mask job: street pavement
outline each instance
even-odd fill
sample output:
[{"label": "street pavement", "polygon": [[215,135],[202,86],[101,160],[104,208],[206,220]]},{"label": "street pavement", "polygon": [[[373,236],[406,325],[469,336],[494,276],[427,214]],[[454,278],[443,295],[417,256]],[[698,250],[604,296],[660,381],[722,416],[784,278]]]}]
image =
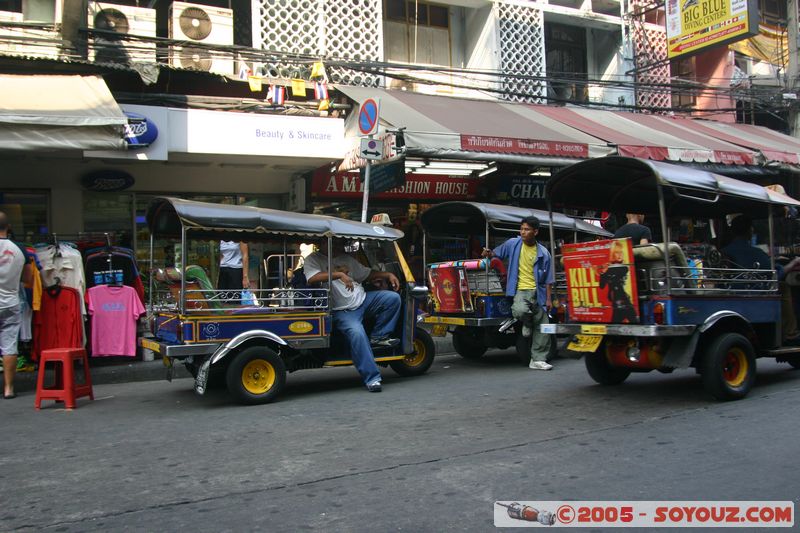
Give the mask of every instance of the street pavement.
[{"label": "street pavement", "polygon": [[48,401],[38,413],[33,407],[34,392],[22,392],[17,399],[0,402],[3,452],[0,456],[0,531],[336,531],[493,531],[493,502],[504,500],[800,500],[800,468],[798,464],[800,373],[787,365],[759,359],[758,383],[746,400],[721,404],[708,399],[698,376],[690,371],[633,375],[623,386],[608,388],[593,384],[580,360],[557,359],[552,372],[533,371],[518,365],[511,352],[494,352],[475,362],[452,355],[440,355],[427,375],[402,379],[386,369],[384,393],[367,394],[353,368],[306,370],[289,376],[286,392],[274,404],[246,407],[232,404],[223,390],[196,397],[190,379],[97,385],[94,401],[80,400],[78,409],[67,412]]}]

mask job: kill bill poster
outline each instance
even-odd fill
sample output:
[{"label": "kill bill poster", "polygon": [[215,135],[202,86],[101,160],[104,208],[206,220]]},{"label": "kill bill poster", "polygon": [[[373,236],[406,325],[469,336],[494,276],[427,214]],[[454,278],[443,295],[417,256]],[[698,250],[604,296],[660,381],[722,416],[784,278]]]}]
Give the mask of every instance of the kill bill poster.
[{"label": "kill bill poster", "polygon": [[433,268],[428,271],[429,280],[434,303],[435,312],[446,313],[463,313],[472,311],[472,304],[469,296],[467,283],[464,269],[459,267],[445,267],[441,268]]},{"label": "kill bill poster", "polygon": [[578,322],[615,323],[639,323],[639,309],[631,240],[626,238],[563,245],[564,264],[567,281],[569,313],[572,320]]}]

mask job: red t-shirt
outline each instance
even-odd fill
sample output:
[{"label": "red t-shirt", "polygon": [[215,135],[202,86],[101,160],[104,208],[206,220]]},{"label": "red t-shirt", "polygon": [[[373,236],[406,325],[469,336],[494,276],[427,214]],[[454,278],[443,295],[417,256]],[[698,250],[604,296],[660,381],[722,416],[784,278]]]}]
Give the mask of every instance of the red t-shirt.
[{"label": "red t-shirt", "polygon": [[83,331],[79,291],[73,288],[60,286],[52,289],[45,289],[42,294],[41,309],[35,313],[34,320],[33,359],[37,361],[42,350],[54,348],[78,348],[83,346]]}]

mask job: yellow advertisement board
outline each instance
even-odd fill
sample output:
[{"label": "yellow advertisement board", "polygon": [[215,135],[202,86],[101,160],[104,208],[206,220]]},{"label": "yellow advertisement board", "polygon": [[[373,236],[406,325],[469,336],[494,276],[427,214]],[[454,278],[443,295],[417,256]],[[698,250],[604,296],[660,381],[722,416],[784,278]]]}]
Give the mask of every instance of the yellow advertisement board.
[{"label": "yellow advertisement board", "polygon": [[758,12],[757,3],[753,0],[666,0],[668,55],[670,59],[699,52],[708,47],[731,43],[758,34]]}]

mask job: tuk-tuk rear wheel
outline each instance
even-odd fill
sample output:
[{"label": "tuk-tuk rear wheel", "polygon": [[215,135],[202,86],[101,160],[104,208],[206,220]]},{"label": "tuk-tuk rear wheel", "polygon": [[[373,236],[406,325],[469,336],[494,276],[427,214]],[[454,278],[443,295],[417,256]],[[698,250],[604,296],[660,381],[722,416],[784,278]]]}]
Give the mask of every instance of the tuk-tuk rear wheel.
[{"label": "tuk-tuk rear wheel", "polygon": [[598,347],[597,352],[591,353],[587,353],[584,358],[587,371],[592,379],[599,384],[609,386],[622,384],[631,373],[630,369],[612,366],[608,361],[605,342]]},{"label": "tuk-tuk rear wheel", "polygon": [[747,338],[737,333],[723,333],[713,340],[704,354],[701,364],[701,374],[705,388],[715,398],[723,401],[740,399],[745,397],[755,382],[756,370],[756,364],[753,347]]},{"label": "tuk-tuk rear wheel", "polygon": [[274,399],[285,386],[286,376],[286,369],[283,360],[271,349],[265,346],[250,346],[235,355],[228,367],[226,374],[226,378],[228,390],[235,400],[244,404],[259,404],[266,403]]},{"label": "tuk-tuk rear wheel", "polygon": [[487,346],[485,345],[482,333],[478,328],[459,326],[453,331],[452,338],[454,348],[459,355],[466,359],[478,359],[482,357],[487,350]]},{"label": "tuk-tuk rear wheel", "polygon": [[389,363],[390,367],[398,374],[402,376],[415,376],[423,374],[429,369],[433,362],[435,355],[435,345],[432,338],[428,332],[420,328],[415,328],[414,353],[408,354],[403,360],[393,361]]}]

